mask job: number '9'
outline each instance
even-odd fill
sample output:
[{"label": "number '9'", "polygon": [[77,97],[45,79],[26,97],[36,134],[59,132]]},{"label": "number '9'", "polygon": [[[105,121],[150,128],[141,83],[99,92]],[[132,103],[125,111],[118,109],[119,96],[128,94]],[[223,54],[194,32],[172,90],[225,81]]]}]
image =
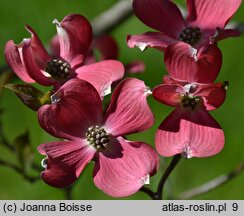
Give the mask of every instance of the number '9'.
[{"label": "number '9'", "polygon": [[233,211],[237,211],[238,209],[238,204],[237,203],[233,203],[232,205]]}]

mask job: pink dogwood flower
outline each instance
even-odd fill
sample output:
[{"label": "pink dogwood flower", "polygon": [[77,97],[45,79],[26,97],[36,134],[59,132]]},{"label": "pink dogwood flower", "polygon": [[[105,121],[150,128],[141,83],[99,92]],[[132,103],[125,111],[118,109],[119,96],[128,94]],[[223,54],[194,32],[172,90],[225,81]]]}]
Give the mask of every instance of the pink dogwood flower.
[{"label": "pink dogwood flower", "polygon": [[240,6],[242,0],[187,0],[186,2],[188,10],[188,15],[185,21],[179,9],[173,1],[169,0],[133,0],[133,9],[136,16],[145,24],[150,27],[159,31],[160,32],[150,32],[140,35],[129,35],[127,39],[128,46],[132,48],[132,47],[136,46],[143,50],[148,46],[163,50],[172,42],[181,41],[187,43],[196,48],[199,48],[205,44],[214,43],[225,38],[239,36],[240,32],[230,29],[225,29],[228,22]]},{"label": "pink dogwood flower", "polygon": [[176,109],[162,122],[157,131],[155,137],[155,143],[157,151],[162,155],[166,157],[178,154],[182,154],[185,158],[198,157],[206,157],[214,155],[220,152],[224,146],[224,133],[221,127],[209,113],[209,111],[213,110],[221,106],[225,99],[226,93],[226,84],[218,83],[205,84],[195,83],[190,83],[173,79],[169,77],[165,77],[165,83],[158,86],[153,89],[153,97],[160,102],[170,106],[176,107]]},{"label": "pink dogwood flower", "polygon": [[67,16],[60,22],[54,19],[57,29],[60,51],[58,58],[54,58],[48,54],[34,30],[30,26],[26,26],[26,28],[31,34],[31,38],[24,39],[20,45],[15,45],[13,41],[8,41],[5,47],[5,57],[8,64],[19,77],[21,79],[25,82],[30,83],[36,82],[47,87],[53,85],[56,90],[69,79],[76,77],[87,81],[95,87],[102,97],[109,91],[112,82],[121,79],[124,74],[124,66],[118,61],[112,60],[108,60],[88,65],[84,65],[85,58],[92,40],[92,29],[88,20],[83,16],[76,14],[72,14]]},{"label": "pink dogwood flower", "polygon": [[40,108],[38,112],[38,119],[43,129],[53,136],[66,140],[39,145],[38,149],[40,153],[47,156],[43,163],[45,169],[42,173],[43,180],[48,184],[55,187],[64,187],[73,183],[79,176],[87,164],[92,160],[95,162],[94,172],[93,173],[95,185],[110,196],[119,197],[131,195],[136,192],[143,186],[150,176],[154,175],[158,168],[158,156],[151,146],[145,143],[126,140],[125,135],[145,130],[152,126],[154,121],[153,115],[147,103],[146,99],[149,93],[149,89],[145,86],[144,82],[134,78],[127,79],[121,82],[117,87],[112,95],[111,102],[105,114],[103,113],[101,100],[97,92],[93,86],[87,82],[75,78],[65,83],[52,97],[53,103],[50,105],[45,105]]}]

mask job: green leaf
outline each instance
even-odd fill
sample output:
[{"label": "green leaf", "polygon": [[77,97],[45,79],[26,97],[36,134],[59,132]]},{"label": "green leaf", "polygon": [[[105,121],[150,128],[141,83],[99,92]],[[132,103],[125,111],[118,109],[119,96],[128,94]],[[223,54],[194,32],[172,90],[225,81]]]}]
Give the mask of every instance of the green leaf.
[{"label": "green leaf", "polygon": [[50,103],[50,92],[47,92],[45,95],[43,92],[28,84],[8,84],[4,87],[7,88],[13,91],[20,99],[26,106],[35,111],[37,111],[41,106],[45,104]]}]

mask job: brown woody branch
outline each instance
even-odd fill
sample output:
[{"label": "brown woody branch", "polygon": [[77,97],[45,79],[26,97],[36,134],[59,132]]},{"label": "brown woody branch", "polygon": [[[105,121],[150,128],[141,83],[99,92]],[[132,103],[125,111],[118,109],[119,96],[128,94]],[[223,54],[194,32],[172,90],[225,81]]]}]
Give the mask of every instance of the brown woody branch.
[{"label": "brown woody branch", "polygon": [[98,37],[108,32],[119,25],[122,22],[128,18],[133,14],[132,7],[132,0],[120,0],[110,8],[98,16],[92,21],[93,33],[95,37]]},{"label": "brown woody branch", "polygon": [[244,171],[244,162],[243,162],[237,166],[236,167],[234,170],[224,175],[222,175],[200,186],[189,190],[185,192],[184,192],[177,197],[177,199],[181,199],[185,200],[186,199],[190,199],[197,196],[204,194],[213,190],[227,183],[237,176],[243,171]]}]

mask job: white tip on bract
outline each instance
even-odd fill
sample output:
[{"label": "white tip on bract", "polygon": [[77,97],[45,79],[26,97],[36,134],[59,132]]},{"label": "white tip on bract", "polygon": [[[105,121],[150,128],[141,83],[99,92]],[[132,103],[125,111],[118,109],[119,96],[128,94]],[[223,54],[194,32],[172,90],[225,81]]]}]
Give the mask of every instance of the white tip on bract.
[{"label": "white tip on bract", "polygon": [[[210,44],[214,44],[218,41],[216,40],[220,35],[220,33],[221,29],[217,27],[214,35],[210,36],[209,38]],[[231,29],[235,29],[236,27],[234,24],[233,26],[229,28],[229,27],[227,28]]]},{"label": "white tip on bract", "polygon": [[152,94],[152,91],[151,90],[147,85],[144,91],[144,94],[147,96]]},{"label": "white tip on bract", "polygon": [[192,90],[193,90],[198,86],[196,84],[192,83],[185,85],[184,88],[185,92],[189,94],[190,94]]},{"label": "white tip on bract", "polygon": [[56,19],[54,19],[52,23],[56,25],[57,27],[61,27],[61,23]]},{"label": "white tip on bract", "polygon": [[56,92],[56,93],[50,96],[52,103],[58,103],[60,100],[60,96],[58,92]]},{"label": "white tip on bract", "polygon": [[148,45],[148,43],[143,42],[139,42],[136,46],[142,51],[144,51]]},{"label": "white tip on bract", "polygon": [[144,177],[143,177],[139,180],[141,185],[149,185],[150,183],[150,175],[148,174]]},{"label": "white tip on bract", "polygon": [[186,146],[182,148],[183,153],[182,151],[182,157],[186,158],[184,159],[188,159],[192,158],[192,151],[190,147],[188,146]]},{"label": "white tip on bract", "polygon": [[196,63],[198,61],[197,52],[198,50],[192,47],[190,49],[190,55],[194,60]]},{"label": "white tip on bract", "polygon": [[23,38],[22,42],[20,43],[24,43],[28,41],[29,40],[31,39],[29,38]]},{"label": "white tip on bract", "polygon": [[41,164],[41,165],[45,170],[47,167],[47,156],[46,158],[42,159]]},{"label": "white tip on bract", "polygon": [[102,92],[102,95],[103,97],[111,93],[111,84],[109,84],[109,85],[103,88],[101,92]]}]

